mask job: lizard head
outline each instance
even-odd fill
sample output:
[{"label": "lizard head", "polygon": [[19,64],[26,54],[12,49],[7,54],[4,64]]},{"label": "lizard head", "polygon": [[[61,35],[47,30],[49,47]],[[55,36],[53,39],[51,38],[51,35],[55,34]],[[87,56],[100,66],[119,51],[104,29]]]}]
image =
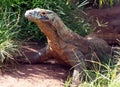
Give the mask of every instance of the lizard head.
[{"label": "lizard head", "polygon": [[38,8],[34,8],[36,9],[28,10],[26,11],[25,16],[28,20],[30,20],[34,22],[38,22],[41,21],[45,22],[54,20],[54,18],[55,12],[54,12],[50,10],[42,9]]}]

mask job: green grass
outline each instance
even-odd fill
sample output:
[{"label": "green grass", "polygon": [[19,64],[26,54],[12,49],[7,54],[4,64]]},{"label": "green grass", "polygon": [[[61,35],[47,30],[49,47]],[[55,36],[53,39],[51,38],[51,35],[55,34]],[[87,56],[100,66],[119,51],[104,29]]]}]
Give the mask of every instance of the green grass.
[{"label": "green grass", "polygon": [[120,0],[99,0],[99,5],[100,9],[102,7],[112,7],[112,6],[120,4]]},{"label": "green grass", "polygon": [[11,12],[7,12],[7,10],[3,10],[5,11],[2,13],[0,13],[0,66],[2,66],[5,61],[9,61],[10,63],[10,60],[14,60],[14,57],[18,52],[19,54],[18,45],[17,41],[13,40],[15,39],[17,35],[19,30],[18,31],[19,26],[18,25],[19,19],[19,15],[16,13]]},{"label": "green grass", "polygon": [[[108,66],[103,65],[107,68],[104,70],[96,70],[98,71],[94,70],[84,70],[86,74],[85,81],[84,79],[83,83],[82,83],[77,87],[119,87],[120,85],[120,68],[117,64],[114,68],[111,68],[108,64]],[[69,87],[71,79],[70,77],[66,82],[65,85],[65,87]],[[119,72],[119,77],[118,75]]]},{"label": "green grass", "polygon": [[[99,65],[99,66],[98,70],[97,68],[93,68],[92,70],[84,69],[85,74],[86,74],[83,81],[82,82],[78,87],[120,87],[120,50],[119,50],[118,50],[114,56],[115,60],[113,65],[109,64],[102,64],[98,62],[99,63],[95,62],[93,62]],[[69,87],[71,82],[71,78],[69,76],[67,80],[65,83],[65,87]],[[120,49],[120,46],[119,48],[117,49]]]}]

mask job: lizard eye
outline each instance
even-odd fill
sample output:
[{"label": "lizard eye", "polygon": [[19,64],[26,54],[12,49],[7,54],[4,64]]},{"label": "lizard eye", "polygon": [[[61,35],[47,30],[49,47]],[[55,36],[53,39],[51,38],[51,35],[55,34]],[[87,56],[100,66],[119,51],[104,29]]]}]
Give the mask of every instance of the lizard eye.
[{"label": "lizard eye", "polygon": [[46,14],[46,12],[44,11],[40,13],[42,14],[40,15],[45,16]]}]

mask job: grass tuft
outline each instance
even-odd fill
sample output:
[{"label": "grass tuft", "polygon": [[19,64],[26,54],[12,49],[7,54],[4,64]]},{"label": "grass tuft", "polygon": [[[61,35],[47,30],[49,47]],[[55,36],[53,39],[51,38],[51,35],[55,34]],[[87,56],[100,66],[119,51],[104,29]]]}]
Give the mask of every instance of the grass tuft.
[{"label": "grass tuft", "polygon": [[18,25],[19,19],[19,15],[17,13],[11,12],[7,12],[7,10],[6,10],[2,13],[0,13],[0,66],[2,66],[4,62],[10,60],[14,60],[14,56],[18,53],[19,53],[18,45],[17,41],[13,40],[15,39],[17,34],[18,34],[19,30],[18,31],[19,26]]},{"label": "grass tuft", "polygon": [[[98,65],[99,67],[98,68],[96,67],[94,67],[91,69],[84,68],[85,76],[83,80],[82,79],[82,83],[80,83],[78,87],[119,87],[120,85],[120,47],[115,48],[116,50],[114,54],[114,58],[115,62],[114,64],[108,63],[109,64],[105,64],[98,62],[92,61],[88,61],[93,63],[97,66]],[[67,81],[65,83],[65,87],[69,87],[71,82],[72,81],[70,77],[68,77]]]}]

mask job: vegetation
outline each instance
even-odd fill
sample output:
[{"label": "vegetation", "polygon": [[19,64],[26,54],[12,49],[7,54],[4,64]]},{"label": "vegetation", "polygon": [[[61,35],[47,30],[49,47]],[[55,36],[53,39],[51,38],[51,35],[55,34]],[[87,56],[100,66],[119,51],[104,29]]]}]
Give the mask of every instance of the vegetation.
[{"label": "vegetation", "polygon": [[94,8],[106,8],[118,5],[120,5],[120,0],[67,0],[68,4],[70,2],[76,3],[75,2],[79,3],[88,2],[88,5],[86,6],[90,6]]},{"label": "vegetation", "polygon": [[91,3],[92,3],[93,8],[94,7],[100,8],[104,8],[113,7],[111,6],[119,5],[120,4],[120,0],[87,0]]},{"label": "vegetation", "polygon": [[[92,61],[90,61],[95,63],[96,66],[96,64],[99,65],[99,68],[94,67],[92,70],[84,69],[84,71],[86,75],[84,78],[82,76],[81,81],[84,83],[79,83],[81,84],[77,87],[119,87],[120,85],[120,50],[115,52],[117,54],[113,57],[115,57],[115,61],[113,62],[117,61],[116,63],[112,65],[110,64],[101,64],[100,62],[96,62]],[[68,78],[68,79],[65,84],[65,87],[69,87],[70,86],[71,78]],[[119,49],[120,49],[120,47],[116,48]]]},{"label": "vegetation", "polygon": [[120,75],[119,77],[120,73],[119,75],[120,71],[120,52],[117,52],[116,56],[115,54],[117,61],[116,59],[117,63],[113,65],[112,66],[108,64],[108,65],[99,64],[101,68],[98,70],[85,70],[86,74],[85,82],[81,84],[80,83],[80,87],[119,87],[120,83]]},{"label": "vegetation", "polygon": [[14,55],[13,55],[16,51],[16,55],[18,51],[19,53],[17,42],[13,40],[13,38],[15,39],[18,32],[18,30],[17,30],[19,26],[18,25],[19,18],[17,14],[16,13],[8,12],[7,13],[7,9],[6,11],[5,9],[3,13],[0,13],[0,67],[2,66],[3,62],[8,61],[10,62],[10,60],[14,60]]}]

